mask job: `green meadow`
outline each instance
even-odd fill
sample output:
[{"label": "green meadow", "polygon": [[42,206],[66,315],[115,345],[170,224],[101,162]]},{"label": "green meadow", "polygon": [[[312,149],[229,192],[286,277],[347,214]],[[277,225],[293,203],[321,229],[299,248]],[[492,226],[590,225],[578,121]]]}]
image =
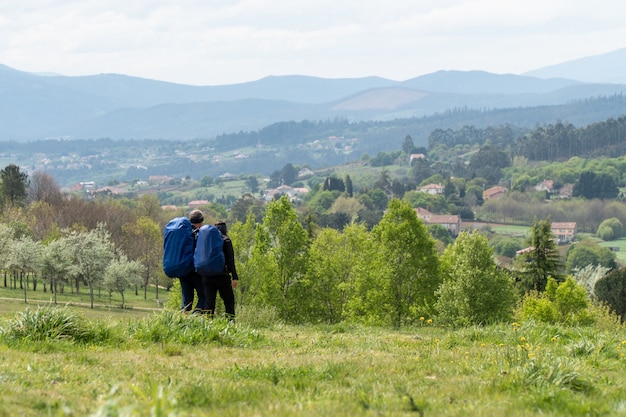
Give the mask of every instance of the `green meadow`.
[{"label": "green meadow", "polygon": [[396,329],[344,323],[333,325],[288,325],[275,319],[271,311],[239,310],[236,323],[164,310],[123,309],[102,305],[93,310],[82,305],[52,305],[3,300],[0,321],[0,416],[475,416],[626,416],[626,331],[621,325],[608,321],[589,328],[529,322],[458,328],[444,327],[426,319],[415,327]]}]

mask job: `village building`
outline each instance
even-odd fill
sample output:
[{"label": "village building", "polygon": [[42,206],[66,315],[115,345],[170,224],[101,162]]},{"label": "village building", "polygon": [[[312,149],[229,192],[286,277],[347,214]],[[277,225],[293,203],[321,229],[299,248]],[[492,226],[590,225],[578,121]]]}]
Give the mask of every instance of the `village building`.
[{"label": "village building", "polygon": [[444,187],[440,184],[436,184],[433,183],[420,187],[417,188],[417,191],[422,192],[424,192],[433,195],[440,195],[444,193]]},{"label": "village building", "polygon": [[576,227],[576,222],[551,222],[551,230],[557,239],[559,243],[567,243],[573,241],[575,235],[577,230]]},{"label": "village building", "polygon": [[415,209],[415,210],[418,217],[426,224],[436,224],[440,225],[444,227],[449,231],[452,236],[458,236],[461,229],[461,218],[457,215],[452,215],[446,214],[440,215],[432,213],[426,209],[419,207]]},{"label": "village building", "polygon": [[483,191],[483,200],[496,199],[506,195],[507,191],[508,191],[505,187],[499,186],[495,186],[490,188]]}]

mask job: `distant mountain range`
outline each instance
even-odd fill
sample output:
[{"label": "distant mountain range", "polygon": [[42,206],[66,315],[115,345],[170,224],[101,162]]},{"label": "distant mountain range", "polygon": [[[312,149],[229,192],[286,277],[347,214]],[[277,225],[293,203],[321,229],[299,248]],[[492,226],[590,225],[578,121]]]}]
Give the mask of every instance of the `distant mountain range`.
[{"label": "distant mountain range", "polygon": [[[395,81],[377,77],[338,79],[328,79],[304,76],[270,76],[254,82],[220,86],[191,86],[113,74],[74,77],[41,75],[20,71],[0,64],[0,141],[31,141],[48,138],[93,139],[210,139],[222,134],[257,130],[277,122],[344,118],[351,121],[380,120],[427,116],[456,109],[498,109],[558,105],[580,100],[623,94],[626,89],[626,49],[535,70],[522,75],[488,73],[481,71],[441,71],[404,81]],[[601,113],[598,117],[614,117],[609,113]]]}]

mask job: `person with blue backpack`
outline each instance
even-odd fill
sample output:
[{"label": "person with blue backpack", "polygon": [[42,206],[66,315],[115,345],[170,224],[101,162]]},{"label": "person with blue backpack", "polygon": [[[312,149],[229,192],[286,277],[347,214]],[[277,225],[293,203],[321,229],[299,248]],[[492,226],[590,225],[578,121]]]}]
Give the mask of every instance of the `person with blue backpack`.
[{"label": "person with blue backpack", "polygon": [[[192,210],[188,217],[178,217],[171,220],[165,227],[164,236],[163,268],[166,275],[171,278],[178,278],[180,283],[182,299],[181,310],[185,312],[201,313],[205,311],[206,298],[201,276],[195,271],[194,258],[197,236],[204,220],[203,213],[199,210]],[[193,308],[194,292],[197,296],[197,304]]]},{"label": "person with blue backpack", "polygon": [[224,303],[226,316],[233,320],[235,315],[235,299],[233,289],[237,287],[239,280],[235,265],[233,244],[227,233],[227,228],[225,222],[221,221],[213,225],[203,225],[199,231],[194,260],[196,271],[201,275],[206,297],[206,308],[208,315],[214,316],[216,304],[216,297],[218,292]]}]

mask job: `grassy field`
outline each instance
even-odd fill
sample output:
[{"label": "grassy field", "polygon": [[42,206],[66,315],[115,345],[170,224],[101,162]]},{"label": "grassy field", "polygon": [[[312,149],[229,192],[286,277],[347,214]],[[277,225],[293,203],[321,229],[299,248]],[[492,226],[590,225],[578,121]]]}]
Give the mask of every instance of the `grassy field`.
[{"label": "grassy field", "polygon": [[[126,290],[124,308],[121,308],[122,302],[120,293],[109,294],[107,290],[95,291],[94,306],[92,310],[88,287],[83,287],[78,294],[68,290],[57,294],[57,305],[69,305],[77,309],[87,318],[99,318],[105,314],[116,318],[131,317],[143,317],[151,312],[161,310],[160,306],[166,304],[170,292],[164,289],[159,289],[158,297],[161,302],[156,303],[156,292],[154,287],[149,287],[145,299],[143,289],[139,290],[137,295],[133,290]],[[37,290],[33,292],[31,284],[25,295],[23,289],[0,287],[0,316],[10,315],[27,306],[54,305],[54,295],[49,291],[43,293],[43,285],[39,283]]]},{"label": "grassy field", "polygon": [[86,416],[321,416],[626,416],[626,357],[626,332],[621,326],[571,327],[530,323],[451,329],[426,321],[414,328],[388,329],[345,324],[296,326],[279,323],[270,312],[241,310],[236,323],[165,311],[151,312],[141,317],[112,317],[105,311],[100,318],[86,318],[74,307],[34,309],[21,307],[12,315],[5,313],[0,320],[0,416]]}]

